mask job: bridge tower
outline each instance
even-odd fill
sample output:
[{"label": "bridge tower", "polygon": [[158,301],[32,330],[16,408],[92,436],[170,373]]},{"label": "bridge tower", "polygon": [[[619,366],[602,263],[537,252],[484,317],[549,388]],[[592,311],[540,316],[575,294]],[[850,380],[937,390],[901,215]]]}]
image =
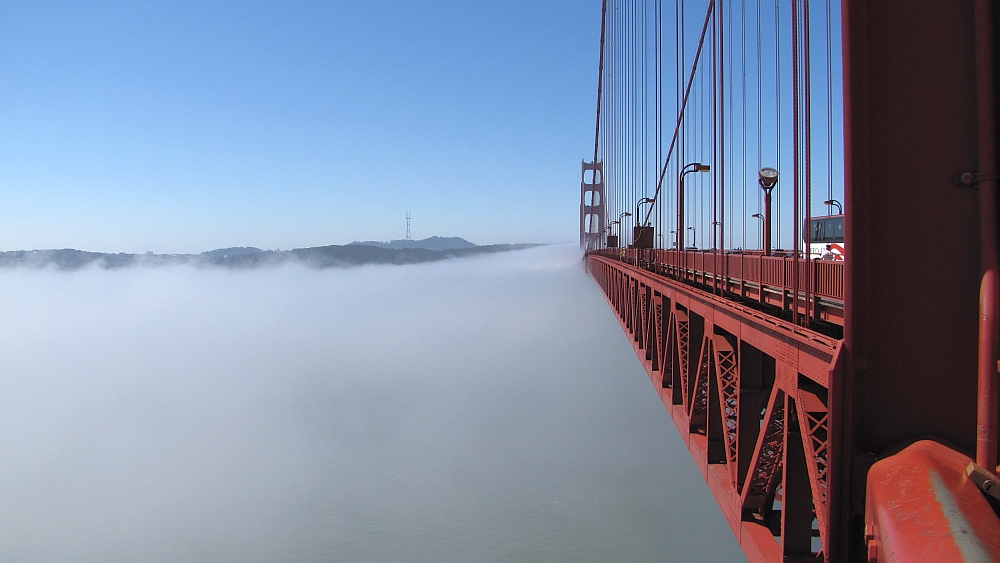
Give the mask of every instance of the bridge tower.
[{"label": "bridge tower", "polygon": [[[582,162],[580,218],[580,246],[588,250],[596,249],[605,233],[606,225],[606,207],[603,162],[597,161],[589,163]],[[588,182],[588,172],[592,173]]]}]

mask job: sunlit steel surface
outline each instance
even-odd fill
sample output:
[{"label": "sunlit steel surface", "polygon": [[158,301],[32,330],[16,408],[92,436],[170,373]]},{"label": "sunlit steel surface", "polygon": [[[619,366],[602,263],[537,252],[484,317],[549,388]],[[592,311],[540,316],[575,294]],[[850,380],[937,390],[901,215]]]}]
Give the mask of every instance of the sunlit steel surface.
[{"label": "sunlit steel surface", "polygon": [[[841,262],[812,259],[809,252],[813,207],[833,201],[831,173],[825,197],[815,192],[811,84],[815,76],[809,0],[775,4],[772,25],[761,27],[760,4],[753,20],[731,3],[706,0],[687,18],[680,3],[672,20],[679,57],[648,75],[643,56],[645,3],[608,2],[609,57],[606,117],[593,163],[606,169],[608,214],[626,213],[651,194],[655,203],[631,224],[660,232],[651,249],[623,239],[617,249],[598,242],[586,258],[749,558],[755,561],[995,561],[991,540],[929,550],[919,547],[940,533],[989,535],[998,507],[987,498],[996,487],[1000,295],[997,279],[997,122],[995,84],[998,17],[992,0],[920,0],[906,3],[842,0],[836,39],[826,11],[827,70],[831,68],[830,40],[841,40],[843,76],[843,237],[848,256]],[[781,115],[788,128],[756,129],[758,166],[777,165],[786,207],[772,217],[747,206],[761,191],[729,146],[754,123],[741,110],[737,123],[726,85],[753,73],[758,111],[772,102],[775,111],[756,114],[758,125]],[[697,220],[681,180],[687,162],[705,162],[713,174],[700,179]],[[741,46],[748,29],[759,63],[747,65],[726,42],[738,29]],[[760,243],[732,238],[742,216],[760,220]],[[769,251],[770,227],[783,227],[796,251]],[[648,112],[646,82],[676,93],[663,110],[662,89]],[[773,47],[773,67],[761,67],[761,40]],[[670,118],[652,127],[655,142],[649,143],[645,115],[663,116]],[[823,109],[832,123],[835,104],[828,100]],[[904,502],[927,518],[897,509]],[[790,87],[760,90],[772,80]],[[782,146],[794,156],[777,163]]]},{"label": "sunlit steel surface", "polygon": [[[763,312],[755,308],[646,269],[649,264],[633,265],[635,251],[625,260],[591,253],[588,259],[589,269],[604,291],[693,456],[745,551],[753,561],[780,561],[787,554],[810,555],[820,550],[829,529],[829,503],[830,423],[828,414],[829,382],[837,373],[842,341]],[[702,280],[703,273],[684,272],[685,278]]]}]

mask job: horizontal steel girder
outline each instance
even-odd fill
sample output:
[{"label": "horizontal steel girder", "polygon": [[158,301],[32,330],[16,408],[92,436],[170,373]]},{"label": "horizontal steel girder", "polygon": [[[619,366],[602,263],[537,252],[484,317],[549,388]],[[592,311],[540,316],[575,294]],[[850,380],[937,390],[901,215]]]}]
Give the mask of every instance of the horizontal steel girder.
[{"label": "horizontal steel girder", "polygon": [[828,408],[830,380],[838,375],[841,341],[769,315],[761,311],[617,259],[592,253],[587,259],[590,272],[601,287],[679,431],[750,561],[772,562],[812,557],[825,552],[833,527],[830,518],[839,512],[830,508],[837,496],[829,474],[836,453],[832,447],[833,421]]}]

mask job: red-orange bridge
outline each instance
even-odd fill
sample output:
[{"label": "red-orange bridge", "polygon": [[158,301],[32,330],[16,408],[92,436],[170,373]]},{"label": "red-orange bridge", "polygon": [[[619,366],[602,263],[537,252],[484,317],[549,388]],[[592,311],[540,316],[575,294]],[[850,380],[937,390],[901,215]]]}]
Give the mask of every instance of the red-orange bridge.
[{"label": "red-orange bridge", "polygon": [[1000,561],[1000,485],[997,480],[998,423],[997,130],[998,9],[992,0],[727,0],[604,0],[594,157],[582,165],[581,236],[587,267],[603,291],[750,561]]}]

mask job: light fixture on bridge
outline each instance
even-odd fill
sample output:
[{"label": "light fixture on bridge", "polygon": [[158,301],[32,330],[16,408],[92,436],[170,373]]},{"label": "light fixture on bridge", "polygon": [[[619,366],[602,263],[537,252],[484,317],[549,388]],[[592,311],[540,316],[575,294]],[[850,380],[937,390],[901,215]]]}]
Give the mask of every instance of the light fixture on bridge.
[{"label": "light fixture on bridge", "polygon": [[681,250],[685,249],[684,240],[684,227],[685,223],[684,212],[684,200],[685,196],[684,183],[684,178],[687,174],[695,172],[711,172],[711,166],[697,162],[693,162],[684,166],[681,170],[678,181],[678,223],[679,227],[677,231],[677,247]]},{"label": "light fixture on bridge", "polygon": [[[641,215],[640,210],[640,206],[645,203],[654,204],[656,199],[647,197],[642,197],[638,202],[636,208],[636,216],[637,218]],[[648,224],[648,220],[646,223]]]},{"label": "light fixture on bridge", "polygon": [[619,236],[615,234],[611,234],[611,229],[615,224],[619,225],[619,233],[620,231],[620,223],[619,219],[614,221],[610,222],[607,228],[608,232],[606,239],[606,248],[617,248],[618,246]]},{"label": "light fixture on bridge", "polygon": [[838,209],[838,214],[842,215],[843,213],[843,209],[842,204],[838,201],[834,199],[829,199],[831,200],[826,200],[822,203],[829,206],[834,205],[836,205]]},{"label": "light fixture on bridge", "polygon": [[[623,242],[620,237],[622,228],[622,224],[621,222],[623,218],[633,216],[628,212],[624,212],[619,215],[618,219],[612,222],[611,224],[618,224],[618,235],[613,235],[609,236],[608,247],[612,247],[617,248]],[[614,242],[614,246],[610,246],[612,242]]]},{"label": "light fixture on bridge", "polygon": [[779,173],[775,168],[765,167],[759,170],[759,185],[763,189],[765,194],[764,199],[764,215],[763,219],[764,223],[764,247],[765,255],[771,256],[771,193],[778,181]]},{"label": "light fixture on bridge", "polygon": [[[692,242],[696,242],[696,231],[695,227],[691,226],[690,226],[686,229],[692,231]],[[697,248],[697,244],[693,245],[694,248]]]},{"label": "light fixture on bridge", "polygon": [[773,168],[766,167],[759,170],[759,181],[762,188],[766,190],[772,189],[776,184],[778,180],[779,174],[777,170]]},{"label": "light fixture on bridge", "polygon": [[[764,216],[760,213],[755,213],[750,217],[755,218],[761,220],[761,230],[763,227]],[[761,233],[761,237],[762,239],[762,235]]]},{"label": "light fixture on bridge", "polygon": [[641,217],[640,209],[642,204],[647,203],[651,204],[655,203],[655,199],[647,197],[643,197],[638,202],[636,206],[636,221],[633,230],[633,242],[632,246],[635,248],[652,248],[654,239],[654,231],[653,227],[648,225],[648,221],[644,221]]}]

